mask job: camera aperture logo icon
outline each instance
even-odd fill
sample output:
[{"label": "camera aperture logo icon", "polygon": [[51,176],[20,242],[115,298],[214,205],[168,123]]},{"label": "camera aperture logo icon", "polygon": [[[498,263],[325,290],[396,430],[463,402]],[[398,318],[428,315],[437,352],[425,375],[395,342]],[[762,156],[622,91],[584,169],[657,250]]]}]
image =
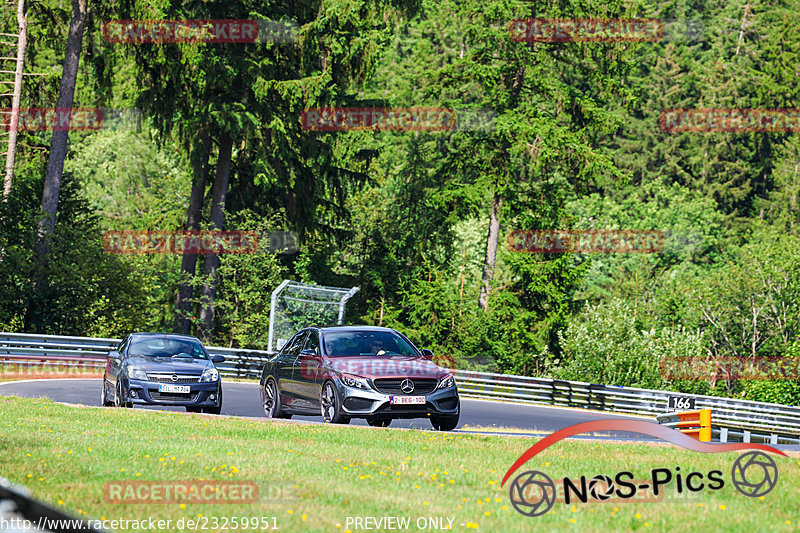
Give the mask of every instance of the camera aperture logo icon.
[{"label": "camera aperture logo icon", "polygon": [[537,471],[527,471],[518,475],[512,482],[510,486],[510,499],[513,506],[519,513],[529,517],[541,516],[552,508],[556,499],[556,488],[552,479],[544,473]]},{"label": "camera aperture logo icon", "polygon": [[771,457],[761,451],[750,451],[739,456],[733,465],[731,475],[733,484],[738,491],[744,495],[752,498],[766,495],[774,489],[778,480],[778,472],[777,465]]}]

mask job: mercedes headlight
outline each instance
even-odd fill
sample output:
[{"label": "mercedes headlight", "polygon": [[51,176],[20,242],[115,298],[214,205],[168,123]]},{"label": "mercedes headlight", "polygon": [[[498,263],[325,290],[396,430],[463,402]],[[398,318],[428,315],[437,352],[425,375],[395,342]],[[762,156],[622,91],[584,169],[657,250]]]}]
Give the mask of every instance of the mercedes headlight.
[{"label": "mercedes headlight", "polygon": [[342,374],[341,379],[343,383],[347,386],[354,388],[365,389],[370,388],[366,379],[347,374]]},{"label": "mercedes headlight", "polygon": [[144,369],[138,367],[132,366],[127,367],[127,374],[129,379],[138,380],[144,380],[144,381],[148,380],[147,374]]},{"label": "mercedes headlight", "polygon": [[201,377],[200,382],[216,382],[219,378],[218,371],[214,368],[207,368],[203,373]]},{"label": "mercedes headlight", "polygon": [[455,386],[455,380],[453,374],[449,374],[441,379],[436,389],[446,389]]}]

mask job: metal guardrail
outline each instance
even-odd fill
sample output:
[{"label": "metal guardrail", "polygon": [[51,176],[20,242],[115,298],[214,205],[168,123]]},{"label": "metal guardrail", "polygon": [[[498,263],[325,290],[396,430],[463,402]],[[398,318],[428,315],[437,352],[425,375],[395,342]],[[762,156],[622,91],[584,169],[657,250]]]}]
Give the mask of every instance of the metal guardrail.
[{"label": "metal guardrail", "polygon": [[580,408],[621,413],[655,416],[671,414],[674,410],[669,409],[669,396],[691,396],[695,401],[695,409],[712,409],[712,435],[726,439],[758,439],[778,443],[800,443],[800,407],[754,401],[618,386],[610,386],[580,382],[500,374],[473,372],[454,370],[459,387],[459,392],[461,396]]},{"label": "metal guardrail", "polygon": [[[800,444],[800,436],[784,431],[773,430],[762,428],[757,428],[750,425],[748,430],[743,426],[738,426],[730,422],[720,425],[714,418],[712,412],[711,428],[712,441],[723,442],[753,442],[769,444]],[[674,429],[678,429],[678,423],[680,419],[677,412],[656,415],[657,421],[661,424]]]},{"label": "metal guardrail", "polygon": [[[0,363],[5,364],[13,363],[31,366],[40,363],[45,373],[52,373],[56,375],[83,374],[95,371],[99,374],[105,365],[107,353],[113,349],[120,343],[122,339],[58,336],[0,332]],[[228,377],[260,377],[264,363],[273,355],[265,351],[207,346],[210,355],[223,355],[227,361],[216,365],[221,375]]]},{"label": "metal guardrail", "polygon": [[97,528],[90,522],[69,515],[58,509],[33,498],[28,490],[22,486],[13,484],[7,479],[0,477],[0,533],[18,533],[25,532],[35,533],[39,532],[70,533],[81,531],[103,533],[103,530]]},{"label": "metal guardrail", "polygon": [[[690,395],[668,391],[604,385],[581,382],[459,370],[453,370],[462,396],[468,397],[588,409],[618,413],[653,416],[669,414],[668,400],[670,396],[690,396],[696,400],[695,409],[712,409],[714,422],[712,432],[717,438],[734,439],[767,439],[772,442],[795,441],[800,442],[800,407],[711,396]],[[0,364],[19,362],[66,365],[70,368],[96,369],[98,375],[105,363],[106,354],[119,343],[118,339],[40,335],[0,332]],[[210,354],[226,356],[226,361],[216,366],[224,377],[259,378],[264,364],[273,354],[263,351],[208,346]]]}]

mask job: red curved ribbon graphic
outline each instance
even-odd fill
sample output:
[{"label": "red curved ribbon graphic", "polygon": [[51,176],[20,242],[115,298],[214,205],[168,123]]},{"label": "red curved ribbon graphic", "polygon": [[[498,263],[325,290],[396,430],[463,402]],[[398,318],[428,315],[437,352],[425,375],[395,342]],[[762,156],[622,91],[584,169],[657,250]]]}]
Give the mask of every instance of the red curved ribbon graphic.
[{"label": "red curved ribbon graphic", "polygon": [[528,449],[510,468],[501,482],[502,487],[509,477],[525,463],[543,450],[563,439],[580,433],[604,431],[622,431],[638,433],[658,438],[697,452],[706,453],[715,453],[751,449],[756,449],[787,456],[782,452],[768,445],[751,443],[710,443],[698,441],[674,429],[653,422],[618,419],[604,419],[580,423],[564,428],[542,439]]}]

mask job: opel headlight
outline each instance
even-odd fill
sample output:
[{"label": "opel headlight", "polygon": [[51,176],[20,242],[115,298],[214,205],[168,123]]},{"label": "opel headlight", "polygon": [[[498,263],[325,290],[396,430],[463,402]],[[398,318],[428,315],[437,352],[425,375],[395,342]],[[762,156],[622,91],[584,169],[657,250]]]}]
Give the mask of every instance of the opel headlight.
[{"label": "opel headlight", "polygon": [[342,374],[341,381],[347,386],[355,388],[364,389],[368,389],[369,387],[366,379],[347,374]]},{"label": "opel headlight", "polygon": [[446,389],[455,386],[455,380],[453,374],[449,374],[441,379],[436,389]]},{"label": "opel headlight", "polygon": [[216,382],[219,377],[218,371],[214,368],[207,368],[203,373],[201,377],[200,382]]},{"label": "opel headlight", "polygon": [[137,367],[133,366],[129,366],[127,370],[127,374],[129,379],[140,380],[148,380],[147,374],[144,369]]}]

